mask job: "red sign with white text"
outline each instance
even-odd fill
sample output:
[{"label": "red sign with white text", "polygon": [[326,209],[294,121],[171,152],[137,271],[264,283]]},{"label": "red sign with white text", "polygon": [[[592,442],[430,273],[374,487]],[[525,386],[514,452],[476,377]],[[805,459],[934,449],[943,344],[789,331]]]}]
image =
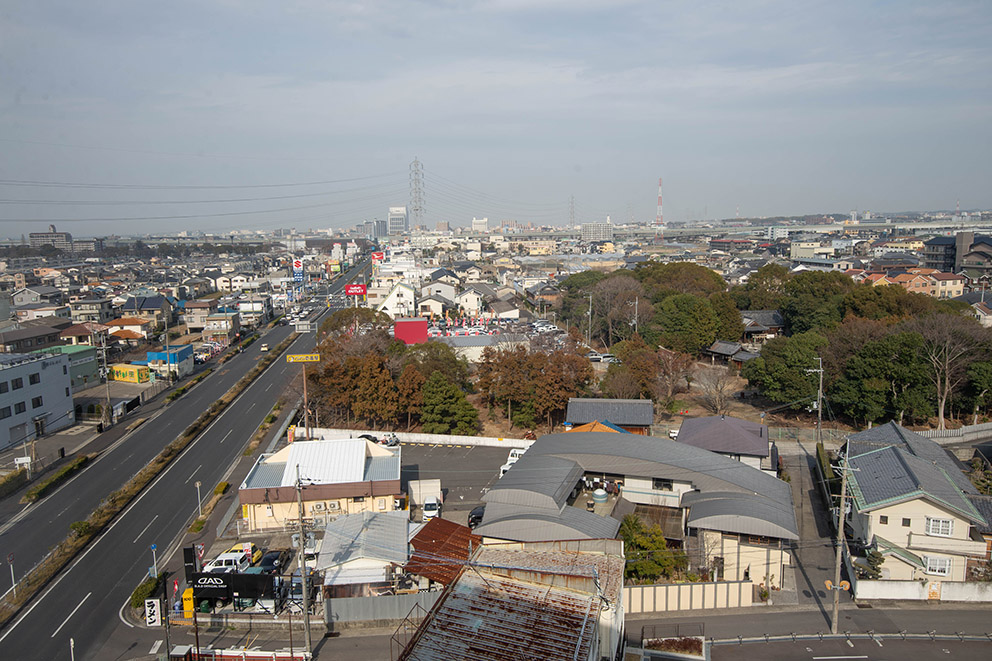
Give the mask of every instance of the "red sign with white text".
[{"label": "red sign with white text", "polygon": [[384,252],[372,252],[371,257],[373,261],[384,261]]},{"label": "red sign with white text", "polygon": [[344,290],[345,294],[349,296],[353,296],[366,295],[366,284],[350,284],[345,286]]}]

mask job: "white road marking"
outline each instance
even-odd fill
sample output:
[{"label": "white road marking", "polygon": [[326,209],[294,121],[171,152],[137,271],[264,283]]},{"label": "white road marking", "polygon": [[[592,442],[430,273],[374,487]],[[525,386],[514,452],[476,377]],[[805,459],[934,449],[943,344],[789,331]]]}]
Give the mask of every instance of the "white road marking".
[{"label": "white road marking", "polygon": [[848,640],[846,641],[849,646],[849,647],[853,648],[854,646],[853,642],[850,640]]},{"label": "white road marking", "polygon": [[127,620],[124,616],[123,611],[125,607],[129,607],[129,598],[120,608],[118,612],[119,619],[126,625],[131,628],[135,628],[134,625],[127,621]]},{"label": "white road marking", "polygon": [[136,543],[141,536],[146,532],[158,517],[160,515],[155,515],[149,522],[145,527],[139,534],[132,543]]},{"label": "white road marking", "polygon": [[157,640],[153,645],[149,651],[149,655],[153,655],[157,654],[157,653],[164,641],[162,640]]},{"label": "white road marking", "polygon": [[200,468],[202,468],[202,464],[201,464],[192,472],[190,476],[185,482],[185,484],[188,484],[193,477]]},{"label": "white road marking", "polygon": [[881,637],[878,637],[874,639],[876,643],[877,643],[879,647],[883,647],[882,641]]},{"label": "white road marking", "polygon": [[233,433],[233,429],[229,431],[220,442],[221,443],[222,443]]},{"label": "white road marking", "polygon": [[866,655],[862,655],[858,656],[821,656],[819,657],[815,656],[811,659],[818,660],[831,660],[854,659],[866,659],[869,657]]},{"label": "white road marking", "polygon": [[68,621],[79,609],[92,593],[93,592],[88,593],[66,618],[59,627],[55,630],[51,636],[53,639],[65,625]]},{"label": "white road marking", "polygon": [[59,518],[63,514],[73,505],[71,504],[69,505],[68,505],[62,510],[59,513],[55,518]]},{"label": "white road marking", "polygon": [[272,384],[271,382],[264,390],[267,391],[271,388]]}]

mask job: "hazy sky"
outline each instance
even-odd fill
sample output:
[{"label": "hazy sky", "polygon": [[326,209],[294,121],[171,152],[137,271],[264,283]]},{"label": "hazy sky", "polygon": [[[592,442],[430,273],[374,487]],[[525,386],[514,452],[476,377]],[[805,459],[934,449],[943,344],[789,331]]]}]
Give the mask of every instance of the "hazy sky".
[{"label": "hazy sky", "polygon": [[[410,163],[418,157],[424,168],[425,221],[466,225],[472,216],[564,224],[574,194],[576,221],[654,219],[657,179],[664,176],[666,220],[713,218],[804,213],[915,210],[992,207],[992,2],[972,2],[692,2],[564,0],[337,2],[322,0],[6,1],[0,13],[0,237],[35,231],[51,222],[77,235],[281,227],[348,227],[408,201]],[[100,184],[104,187],[9,185],[13,181]]]}]

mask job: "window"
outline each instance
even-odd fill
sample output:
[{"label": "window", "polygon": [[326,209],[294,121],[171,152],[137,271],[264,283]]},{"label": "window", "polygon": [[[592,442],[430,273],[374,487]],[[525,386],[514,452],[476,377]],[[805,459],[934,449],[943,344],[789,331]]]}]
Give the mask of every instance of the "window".
[{"label": "window", "polygon": [[34,384],[38,384],[40,381],[40,373],[34,373],[29,375],[29,384],[34,385]]},{"label": "window", "polygon": [[39,408],[44,405],[43,404],[43,400],[42,396],[37,396],[39,397],[34,397],[32,400],[32,408]]},{"label": "window", "polygon": [[364,497],[354,497],[353,500],[354,503],[363,503],[365,499]]},{"label": "window", "polygon": [[909,518],[903,518],[902,521],[902,526],[905,527],[910,527],[911,525],[911,519]]},{"label": "window", "polygon": [[941,536],[948,537],[952,535],[953,529],[953,521],[950,519],[943,519],[926,517],[926,534],[933,536]]},{"label": "window", "polygon": [[65,395],[66,397],[70,397],[70,388],[66,387],[65,390]]},{"label": "window", "polygon": [[879,519],[879,523],[882,525],[887,525],[888,523],[888,516],[886,515],[880,515]]},{"label": "window", "polygon": [[673,491],[673,481],[669,479],[661,478],[653,478],[652,483],[652,487],[654,490],[665,491]]},{"label": "window", "polygon": [[23,378],[16,378],[11,381],[11,387],[14,391],[23,387]]},{"label": "window", "polygon": [[9,385],[7,381],[0,381],[0,393],[4,393],[8,392],[9,388]]},{"label": "window", "polygon": [[924,556],[925,570],[927,574],[946,576],[950,574],[951,559],[949,558],[934,557]]},{"label": "window", "polygon": [[63,368],[63,374],[67,374],[67,366],[64,365]]},{"label": "window", "polygon": [[0,408],[0,419],[6,418],[11,416],[12,415],[11,411],[11,407],[7,406],[7,407]]},{"label": "window", "polygon": [[14,404],[14,412],[19,414],[25,412],[26,408],[26,406],[25,402],[19,402]]}]

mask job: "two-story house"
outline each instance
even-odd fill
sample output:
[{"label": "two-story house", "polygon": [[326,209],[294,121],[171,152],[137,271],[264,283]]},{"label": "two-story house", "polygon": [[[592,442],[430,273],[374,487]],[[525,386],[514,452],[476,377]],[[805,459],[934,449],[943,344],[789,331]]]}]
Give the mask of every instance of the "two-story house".
[{"label": "two-story house", "polygon": [[109,321],[115,317],[111,298],[92,298],[90,299],[81,299],[70,303],[72,321],[76,324],[91,322],[102,324]]}]

